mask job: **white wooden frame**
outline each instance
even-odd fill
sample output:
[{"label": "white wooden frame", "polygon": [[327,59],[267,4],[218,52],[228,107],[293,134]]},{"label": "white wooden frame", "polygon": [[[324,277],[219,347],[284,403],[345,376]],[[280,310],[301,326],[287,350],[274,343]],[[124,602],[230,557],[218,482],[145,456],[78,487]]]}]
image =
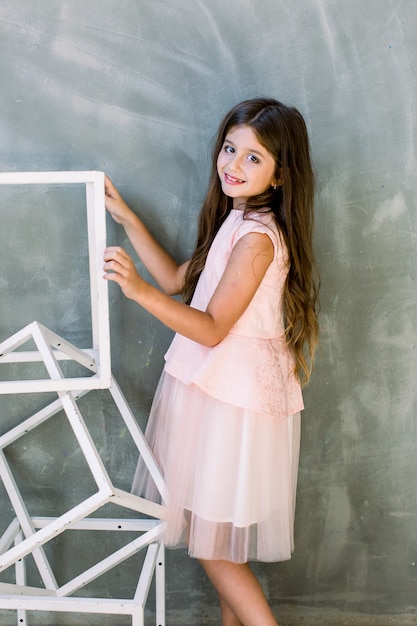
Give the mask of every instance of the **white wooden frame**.
[{"label": "white wooden frame", "polygon": [[[0,571],[15,566],[15,584],[0,582],[0,608],[17,611],[17,625],[27,626],[29,611],[43,611],[131,615],[133,626],[144,626],[144,609],[152,579],[155,574],[156,606],[156,626],[165,626],[165,579],[163,535],[165,530],[166,507],[117,488],[113,483],[102,461],[77,404],[80,397],[97,389],[108,389],[148,471],[153,479],[163,502],[168,500],[162,475],[149,447],[117,383],[111,375],[108,297],[107,281],[102,278],[103,253],[106,243],[104,195],[104,174],[100,172],[35,172],[0,174],[0,184],[7,185],[85,183],[86,194],[92,323],[92,346],[78,348],[35,320],[0,344],[0,363],[42,362],[46,369],[48,379],[0,381],[0,394],[56,392],[58,398],[0,437],[0,475],[16,515],[0,538]],[[96,492],[58,517],[32,517],[27,509],[4,451],[11,444],[59,412],[64,412],[73,431],[97,487]],[[137,538],[59,587],[43,546],[61,532],[74,530],[137,531]],[[72,594],[142,549],[147,549],[134,597],[130,599],[77,597]],[[145,515],[147,519],[101,519],[89,516],[108,503]],[[25,560],[28,555],[32,555],[44,587],[27,586]],[[74,361],[86,369],[86,375],[76,378],[66,378],[60,366],[62,360]],[[25,352],[18,349],[32,339],[37,349]]]},{"label": "white wooden frame", "polygon": [[[94,375],[73,379],[60,377],[56,382],[52,379],[0,381],[0,394],[27,393],[46,391],[71,391],[75,389],[88,389],[109,388],[111,375],[108,297],[108,282],[102,278],[103,254],[106,244],[106,224],[104,200],[104,173],[96,171],[82,171],[78,172],[26,172],[0,173],[0,185],[30,185],[43,184],[47,185],[64,184],[85,184],[88,233],[92,325],[92,346],[87,346],[81,350],[86,359],[93,359],[92,371]],[[0,344],[0,363],[27,362],[43,360],[39,351],[15,352],[16,348],[22,345],[31,338],[31,330],[28,326],[29,332],[25,338],[18,334]],[[74,354],[70,355],[54,347],[53,354],[56,359],[74,358]]]},{"label": "white wooden frame", "polygon": [[[0,475],[26,538],[20,544],[0,555],[0,571],[15,563],[20,558],[32,552],[45,586],[51,588],[55,587],[55,581],[44,565],[42,545],[80,520],[86,517],[109,502],[162,520],[165,516],[165,509],[160,505],[119,489],[114,486],[104,466],[84,420],[79,410],[74,394],[65,393],[57,400],[48,405],[0,437]],[[8,446],[62,410],[64,410],[76,438],[98,488],[97,492],[59,517],[53,520],[50,524],[35,532],[31,519],[3,451]],[[139,452],[163,497],[167,498],[165,487],[161,474],[147,443],[115,379],[113,379],[110,390],[112,396]]]},{"label": "white wooden frame", "polygon": [[[16,585],[0,583],[0,608],[18,610],[18,624],[27,624],[26,611],[51,611],[132,615],[132,626],[143,626],[144,608],[153,574],[156,573],[157,615],[157,626],[164,626],[164,555],[163,536],[165,529],[165,507],[129,493],[114,486],[105,468],[77,405],[77,399],[92,391],[82,390],[76,393],[60,392],[57,399],[0,437],[0,475],[15,511],[16,517],[0,538],[0,571],[14,565],[16,572]],[[31,518],[4,453],[5,448],[62,410],[66,414],[98,488],[97,492],[59,517],[49,518]],[[43,548],[44,544],[59,534],[72,529],[95,530],[137,530],[143,532],[140,536],[59,588]],[[145,547],[147,552],[134,599],[112,599],[67,597]],[[160,471],[147,442],[116,381],[112,377],[109,391],[131,436],[163,499],[167,499],[166,488]],[[109,502],[155,519],[112,520],[87,517]],[[45,587],[41,588],[27,587],[24,572],[24,558],[31,553]]]},{"label": "white wooden frame", "polygon": [[[96,518],[84,520],[73,525],[72,530],[96,530],[123,532],[127,531],[143,532],[147,539],[139,537],[109,557],[57,590],[47,590],[26,586],[26,568],[25,559],[19,559],[15,565],[15,574],[16,584],[0,583],[0,608],[17,611],[17,623],[21,626],[29,626],[27,611],[43,611],[130,615],[132,619],[131,626],[144,626],[145,608],[153,576],[155,577],[155,597],[156,601],[155,620],[156,626],[165,626],[165,561],[164,546],[161,539],[162,528],[153,520],[136,520]],[[146,548],[146,554],[133,598],[105,598],[65,597],[103,573],[103,568],[107,565],[107,570],[117,564],[116,559],[125,560],[142,548]],[[24,539],[17,518],[15,518],[0,541],[0,550],[8,543],[13,542],[17,545]],[[33,523],[36,528],[41,528],[50,523],[54,518],[33,518]]]}]

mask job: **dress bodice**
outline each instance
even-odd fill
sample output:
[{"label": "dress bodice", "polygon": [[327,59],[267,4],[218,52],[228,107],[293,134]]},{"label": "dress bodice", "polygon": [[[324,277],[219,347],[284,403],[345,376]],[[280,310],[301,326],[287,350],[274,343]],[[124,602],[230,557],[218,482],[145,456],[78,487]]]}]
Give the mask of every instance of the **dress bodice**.
[{"label": "dress bodice", "polygon": [[294,374],[295,360],[285,341],[282,296],[288,271],[288,256],[285,244],[270,213],[258,212],[244,218],[243,211],[232,210],[219,230],[210,249],[204,270],[201,274],[190,306],[204,311],[221,279],[233,249],[239,239],[249,233],[256,232],[268,234],[274,246],[274,257],[260,285],[248,307],[226,337],[216,346],[206,347],[177,333],[165,357],[165,371],[186,383],[196,384],[208,394],[235,405],[283,417],[294,414],[303,408],[300,383]]}]

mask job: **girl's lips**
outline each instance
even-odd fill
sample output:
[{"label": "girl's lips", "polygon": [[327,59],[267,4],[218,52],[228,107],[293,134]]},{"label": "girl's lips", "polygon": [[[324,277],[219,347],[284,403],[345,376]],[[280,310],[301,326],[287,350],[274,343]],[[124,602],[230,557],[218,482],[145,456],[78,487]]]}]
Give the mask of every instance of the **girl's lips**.
[{"label": "girl's lips", "polygon": [[226,173],[225,174],[225,182],[231,185],[235,185],[242,184],[244,181],[240,179],[234,177]]}]

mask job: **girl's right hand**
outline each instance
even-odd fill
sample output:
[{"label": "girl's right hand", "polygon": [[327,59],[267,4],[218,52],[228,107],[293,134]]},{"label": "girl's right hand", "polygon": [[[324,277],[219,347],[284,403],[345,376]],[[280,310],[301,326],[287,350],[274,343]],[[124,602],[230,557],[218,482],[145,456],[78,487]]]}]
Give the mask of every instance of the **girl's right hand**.
[{"label": "girl's right hand", "polygon": [[105,207],[115,221],[120,224],[124,225],[132,213],[131,210],[117,190],[108,176],[105,176]]}]

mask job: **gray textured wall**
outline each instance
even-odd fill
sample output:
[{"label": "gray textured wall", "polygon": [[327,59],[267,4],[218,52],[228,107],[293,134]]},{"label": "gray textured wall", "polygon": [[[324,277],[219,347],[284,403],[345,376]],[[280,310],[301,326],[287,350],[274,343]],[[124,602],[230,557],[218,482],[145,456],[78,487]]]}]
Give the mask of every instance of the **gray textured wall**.
[{"label": "gray textured wall", "polygon": [[[182,261],[193,248],[197,210],[206,185],[210,141],[225,110],[243,98],[268,94],[300,108],[310,129],[317,180],[316,248],[321,274],[321,349],[314,378],[305,395],[295,554],[290,563],[256,566],[282,624],[382,624],[386,616],[399,625],[415,623],[417,570],[416,295],[416,52],[417,6],[414,0],[228,0],[42,0],[19,0],[0,4],[0,171],[97,169],[106,171],[159,239]],[[0,340],[35,318],[80,345],[90,332],[86,268],[86,234],[78,191],[0,188]],[[54,514],[85,496],[90,488],[78,450],[60,415],[6,451],[34,514]],[[142,426],[145,421],[171,333],[121,296],[115,284],[110,286],[113,370]],[[216,624],[215,597],[197,566],[181,552],[168,553],[168,607],[171,624]],[[105,392],[92,395],[82,408],[95,432],[104,461],[127,489],[137,460],[133,448],[118,426]],[[50,398],[30,396],[0,397],[0,432],[4,432]],[[80,537],[78,555],[62,536],[56,543],[56,565],[63,580],[88,558]],[[136,562],[94,584],[94,593],[129,593]],[[32,624],[127,624],[121,619],[36,615]],[[0,486],[0,534],[11,519],[10,504]],[[122,230],[109,222],[109,242],[126,245]],[[9,612],[0,612],[1,624],[16,623]],[[95,552],[105,552],[106,540],[96,538]],[[14,373],[0,369],[3,378]]]}]

